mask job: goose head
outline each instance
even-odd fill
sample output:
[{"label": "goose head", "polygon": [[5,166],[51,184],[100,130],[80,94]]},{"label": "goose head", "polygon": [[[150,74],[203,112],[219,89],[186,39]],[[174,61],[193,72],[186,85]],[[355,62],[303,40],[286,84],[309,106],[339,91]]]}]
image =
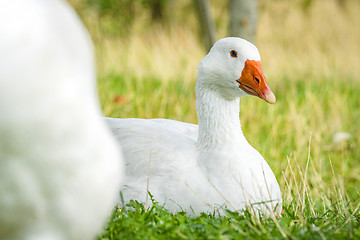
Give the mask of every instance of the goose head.
[{"label": "goose head", "polygon": [[217,91],[220,95],[227,99],[231,99],[249,95],[257,96],[269,103],[275,103],[276,99],[268,85],[262,70],[260,55],[255,45],[243,39],[234,37],[227,37],[216,42],[208,54],[200,63],[198,70],[198,76],[197,87],[205,88],[211,90]]}]

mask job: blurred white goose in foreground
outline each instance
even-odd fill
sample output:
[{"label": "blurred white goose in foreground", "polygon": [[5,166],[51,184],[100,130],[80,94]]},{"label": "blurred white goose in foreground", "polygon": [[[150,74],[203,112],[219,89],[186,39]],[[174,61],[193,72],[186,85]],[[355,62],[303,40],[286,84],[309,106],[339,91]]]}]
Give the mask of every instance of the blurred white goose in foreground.
[{"label": "blurred white goose in foreground", "polygon": [[125,202],[134,199],[145,202],[147,193],[147,182],[149,178],[149,185],[148,189],[155,199],[171,211],[183,209],[190,213],[198,213],[210,210],[218,206],[226,206],[231,209],[238,210],[243,209],[248,206],[259,212],[270,214],[275,208],[277,213],[281,208],[281,193],[276,178],[265,160],[247,141],[242,132],[239,120],[239,97],[250,95],[255,95],[270,103],[275,103],[275,97],[270,89],[262,72],[259,52],[255,46],[247,41],[239,38],[226,38],[218,41],[212,48],[207,56],[202,60],[198,69],[198,77],[196,87],[196,103],[199,126],[167,119],[116,119],[108,118],[108,123],[123,149],[126,161],[126,179],[122,191]]},{"label": "blurred white goose in foreground", "polygon": [[0,2],[0,153],[0,239],[37,239],[66,240],[93,239],[101,229],[117,199],[121,172],[121,157],[115,140],[102,119],[98,102],[96,97],[93,49],[89,36],[73,10],[66,4],[59,0],[13,0]]}]

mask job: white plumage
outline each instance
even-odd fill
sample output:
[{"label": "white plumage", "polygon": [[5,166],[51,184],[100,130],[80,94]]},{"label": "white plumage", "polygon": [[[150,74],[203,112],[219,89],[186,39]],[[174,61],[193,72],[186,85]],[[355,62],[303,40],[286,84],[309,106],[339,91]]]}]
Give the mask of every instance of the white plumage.
[{"label": "white plumage", "polygon": [[0,161],[0,239],[40,239],[63,240],[93,239],[100,230],[110,213],[118,195],[119,184],[122,174],[122,159],[119,148],[103,121],[96,95],[95,78],[95,68],[92,44],[87,32],[74,12],[68,5],[59,0],[14,0],[0,2]]},{"label": "white plumage", "polygon": [[[196,103],[199,126],[167,119],[117,119],[107,118],[108,123],[123,149],[126,162],[126,175],[122,191],[125,202],[134,199],[145,202],[148,189],[154,198],[171,211],[187,210],[189,214],[211,211],[215,208],[225,207],[235,210],[243,209],[248,206],[258,212],[269,214],[275,209],[277,214],[281,209],[281,193],[276,179],[268,164],[258,152],[249,145],[242,132],[239,120],[239,97],[247,95],[255,95],[270,103],[275,103],[275,97],[268,86],[261,69],[260,56],[256,47],[245,40],[238,38],[225,38],[217,42],[206,57],[202,60],[198,69],[198,77],[196,87]],[[148,179],[150,184],[147,190]]]}]

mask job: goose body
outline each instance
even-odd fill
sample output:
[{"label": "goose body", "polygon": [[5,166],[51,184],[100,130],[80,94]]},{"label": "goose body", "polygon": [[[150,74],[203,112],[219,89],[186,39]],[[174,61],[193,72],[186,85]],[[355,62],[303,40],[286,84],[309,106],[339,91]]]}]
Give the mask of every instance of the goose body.
[{"label": "goose body", "polygon": [[136,199],[142,202],[146,201],[147,190],[162,204],[171,211],[185,210],[189,213],[197,214],[224,207],[233,210],[240,210],[249,207],[258,213],[268,214],[273,212],[278,213],[281,209],[281,193],[276,179],[270,167],[260,154],[247,141],[242,132],[239,117],[239,98],[248,95],[255,95],[270,103],[275,103],[275,97],[268,86],[261,69],[260,56],[256,47],[245,40],[238,38],[224,38],[215,43],[207,56],[202,60],[198,69],[198,77],[196,87],[196,105],[199,125],[164,119],[119,119],[107,118],[107,122],[123,148],[126,165],[126,175],[122,192],[124,200]]},{"label": "goose body", "polygon": [[0,239],[14,240],[31,239],[71,240],[86,239],[94,239],[101,230],[115,203],[120,186],[122,159],[118,146],[103,120],[96,95],[93,48],[89,36],[73,10],[61,0],[13,0],[0,2],[0,171]]}]

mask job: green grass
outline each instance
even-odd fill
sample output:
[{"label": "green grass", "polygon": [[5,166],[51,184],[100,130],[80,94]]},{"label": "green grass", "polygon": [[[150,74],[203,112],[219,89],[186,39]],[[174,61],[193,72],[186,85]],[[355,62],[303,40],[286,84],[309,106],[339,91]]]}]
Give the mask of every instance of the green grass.
[{"label": "green grass", "polygon": [[[312,80],[283,78],[268,82],[279,100],[275,105],[270,105],[254,97],[242,97],[240,117],[244,133],[252,145],[265,157],[280,183],[283,194],[283,213],[281,218],[257,218],[246,212],[241,214],[229,212],[227,216],[219,216],[215,213],[206,214],[196,217],[190,217],[183,213],[171,214],[157,204],[147,209],[140,203],[133,202],[123,209],[116,208],[110,221],[100,239],[271,239],[360,239],[360,204],[359,183],[360,169],[359,162],[360,156],[359,145],[360,127],[357,123],[360,116],[360,83],[353,79],[338,80],[334,79],[318,79]],[[111,74],[99,79],[99,94],[105,115],[113,117],[167,118],[196,123],[196,116],[194,91],[195,81],[185,82],[175,80],[166,82],[155,79],[142,79]],[[333,135],[341,130],[352,134],[352,139],[339,143],[333,143]]]},{"label": "green grass", "polygon": [[190,122],[196,122],[196,117],[194,83],[190,84],[185,84],[179,81],[173,81],[165,82],[155,79],[141,79],[133,77],[128,78],[113,74],[100,79],[99,90],[100,94],[100,98],[105,116],[127,118],[131,117],[144,118],[172,118]]},{"label": "green grass", "polygon": [[141,204],[133,200],[125,209],[117,208],[114,212],[111,221],[108,225],[105,232],[98,239],[285,239],[360,239],[360,213],[352,215],[343,212],[339,212],[336,207],[325,209],[320,208],[314,214],[309,208],[305,209],[304,213],[301,218],[294,212],[294,202],[288,203],[284,205],[284,212],[281,218],[256,218],[246,211],[240,214],[229,211],[226,216],[219,216],[215,213],[206,214],[204,213],[196,217],[188,217],[185,212],[174,214],[170,213],[160,205],[153,201],[153,206],[147,209]]}]

